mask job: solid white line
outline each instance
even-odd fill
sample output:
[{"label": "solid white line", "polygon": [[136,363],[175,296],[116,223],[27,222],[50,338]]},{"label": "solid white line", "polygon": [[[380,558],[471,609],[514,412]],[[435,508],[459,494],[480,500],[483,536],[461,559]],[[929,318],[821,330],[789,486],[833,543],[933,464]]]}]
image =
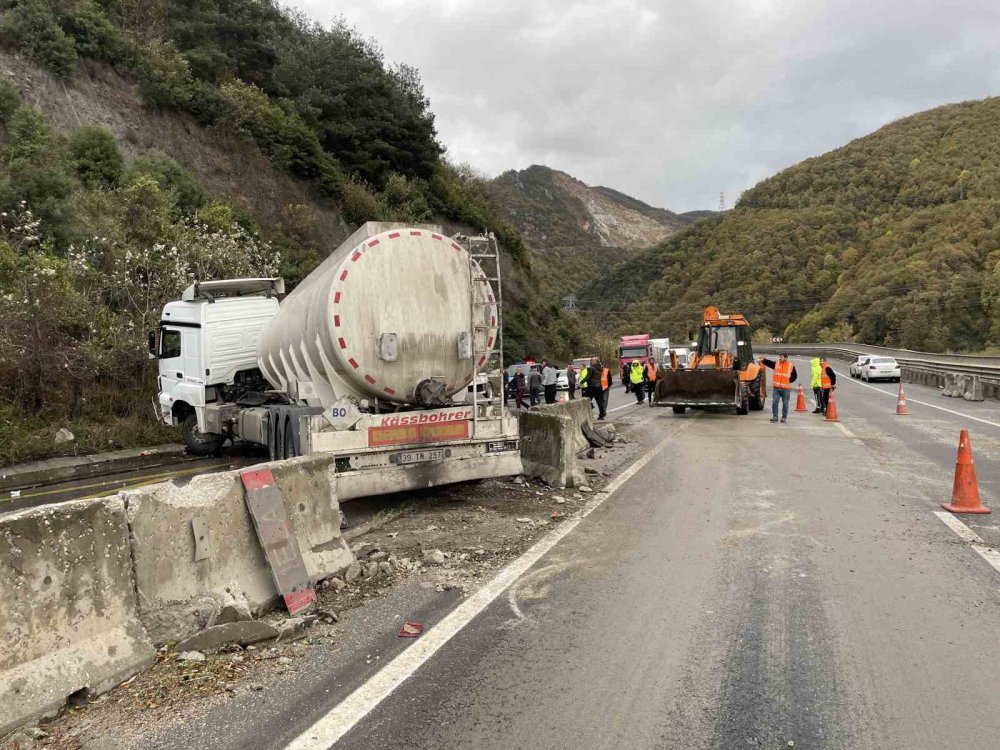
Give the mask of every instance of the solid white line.
[{"label": "solid white line", "polygon": [[[995,427],[1000,427],[1000,423],[976,417],[937,405],[911,398],[907,395],[907,402],[911,402],[949,413],[956,416],[975,421]],[[866,387],[897,399],[898,394],[885,391],[875,386],[848,377],[848,382],[852,382],[856,385]]]},{"label": "solid white line", "polygon": [[1000,573],[1000,551],[986,545],[984,540],[961,521],[952,514],[944,511],[934,511],[935,515],[957,534],[960,538],[969,543],[974,550],[996,570]]},{"label": "solid white line", "polygon": [[346,734],[498,597],[625,483],[650,462],[677,435],[694,422],[688,420],[615,479],[579,512],[542,538],[526,552],[503,568],[498,575],[467,599],[378,672],[288,745],[286,750],[326,750]]}]

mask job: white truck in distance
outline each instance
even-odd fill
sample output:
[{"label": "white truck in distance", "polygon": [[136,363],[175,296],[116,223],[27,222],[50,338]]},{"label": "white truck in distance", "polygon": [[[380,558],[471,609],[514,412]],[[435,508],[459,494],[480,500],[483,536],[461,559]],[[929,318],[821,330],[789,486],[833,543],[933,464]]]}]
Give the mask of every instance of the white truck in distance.
[{"label": "white truck in distance", "polygon": [[264,445],[275,460],[319,452],[335,455],[338,497],[344,499],[521,472],[517,417],[500,405],[480,402],[475,388],[463,404],[452,400],[485,372],[499,371],[501,321],[499,259],[495,240],[491,237],[446,237],[439,227],[368,222],[361,227],[278,304],[285,287],[281,279],[242,279],[194,283],[163,310],[159,330],[149,333],[150,352],[159,360],[159,416],[165,424],[180,426],[185,443],[192,452],[214,452],[227,439]]}]

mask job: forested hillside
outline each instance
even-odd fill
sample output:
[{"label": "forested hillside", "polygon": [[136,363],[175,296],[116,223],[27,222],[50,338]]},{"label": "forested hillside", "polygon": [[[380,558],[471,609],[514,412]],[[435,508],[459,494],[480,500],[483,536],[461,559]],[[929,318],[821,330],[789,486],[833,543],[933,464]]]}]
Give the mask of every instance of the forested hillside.
[{"label": "forested hillside", "polygon": [[748,312],[757,325],[794,341],[855,341],[934,351],[984,348],[1000,341],[1000,98],[944,106],[900,120],[830,153],[798,164],[748,190],[732,211],[696,222],[690,230],[624,263],[581,294],[584,306],[593,314],[609,317],[615,328],[651,330],[680,336],[696,323],[706,303]]},{"label": "forested hillside", "polygon": [[[509,356],[570,354],[580,338],[576,322],[542,301],[518,232],[496,206],[487,180],[443,160],[432,113],[415,69],[387,64],[376,44],[342,24],[324,29],[271,3],[253,0],[7,0],[0,9],[0,316],[0,463],[67,450],[87,451],[177,437],[153,423],[150,402],[155,390],[155,364],[145,358],[145,332],[156,324],[163,302],[176,296],[193,279],[281,273],[294,285],[361,222],[369,219],[442,222],[449,231],[495,230],[505,250],[506,345]],[[52,438],[59,426],[68,426],[78,438],[71,446],[54,446]]]}]

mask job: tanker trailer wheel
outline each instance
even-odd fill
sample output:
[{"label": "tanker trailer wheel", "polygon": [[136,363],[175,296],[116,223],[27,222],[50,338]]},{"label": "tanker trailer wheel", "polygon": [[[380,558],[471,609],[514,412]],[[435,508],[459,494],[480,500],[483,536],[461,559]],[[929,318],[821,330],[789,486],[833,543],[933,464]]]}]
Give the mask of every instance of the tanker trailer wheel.
[{"label": "tanker trailer wheel", "polygon": [[763,392],[763,373],[761,373],[755,382],[755,388],[752,388],[749,403],[750,410],[756,411],[760,411],[764,409],[766,404],[766,396]]},{"label": "tanker trailer wheel", "polygon": [[671,407],[675,414],[684,414],[687,407],[682,405],[675,405]]},{"label": "tanker trailer wheel", "polygon": [[294,458],[297,454],[295,449],[294,436],[294,421],[288,418],[285,422],[283,439],[282,458]]},{"label": "tanker trailer wheel", "polygon": [[191,453],[202,455],[211,454],[218,451],[224,440],[224,436],[213,433],[203,433],[198,430],[197,415],[192,410],[183,420],[181,424],[182,437],[186,446]]}]

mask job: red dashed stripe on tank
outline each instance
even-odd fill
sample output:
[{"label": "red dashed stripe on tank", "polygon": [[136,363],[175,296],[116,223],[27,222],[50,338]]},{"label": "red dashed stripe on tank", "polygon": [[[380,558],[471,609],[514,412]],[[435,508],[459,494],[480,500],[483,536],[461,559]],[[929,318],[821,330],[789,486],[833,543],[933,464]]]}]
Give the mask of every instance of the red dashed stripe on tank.
[{"label": "red dashed stripe on tank", "polygon": [[334,303],[337,304],[340,302],[341,296],[341,291],[336,291],[334,297]]},{"label": "red dashed stripe on tank", "polygon": [[348,276],[348,270],[346,269],[342,271],[342,273],[339,278],[341,282],[345,281]]},{"label": "red dashed stripe on tank", "polygon": [[378,239],[374,239],[369,242],[367,246],[370,248],[372,248],[380,244]]},{"label": "red dashed stripe on tank", "polygon": [[391,395],[393,395],[397,392],[393,389],[388,387],[384,387],[383,390],[386,394]]},{"label": "red dashed stripe on tank", "polygon": [[390,233],[388,236],[389,239],[396,239],[400,237],[401,236],[399,232],[393,232],[395,233]]},{"label": "red dashed stripe on tank", "polygon": [[359,251],[355,251],[353,255],[351,256],[351,260],[352,262],[356,262],[362,257],[362,253]]},{"label": "red dashed stripe on tank", "polygon": [[440,235],[432,233],[431,235],[432,239],[440,241],[444,238]]},{"label": "red dashed stripe on tank", "polygon": [[359,369],[359,364],[353,357],[348,359],[348,361],[351,365],[353,369]]},{"label": "red dashed stripe on tank", "polygon": [[338,339],[338,343],[341,349],[343,350],[347,348],[347,345],[345,340],[342,336]]},{"label": "red dashed stripe on tank", "polygon": [[365,376],[365,380],[369,383],[374,385],[376,383],[376,379],[374,378],[370,375],[366,374]]},{"label": "red dashed stripe on tank", "polygon": [[341,324],[339,315],[334,315],[334,325],[338,328]]}]

